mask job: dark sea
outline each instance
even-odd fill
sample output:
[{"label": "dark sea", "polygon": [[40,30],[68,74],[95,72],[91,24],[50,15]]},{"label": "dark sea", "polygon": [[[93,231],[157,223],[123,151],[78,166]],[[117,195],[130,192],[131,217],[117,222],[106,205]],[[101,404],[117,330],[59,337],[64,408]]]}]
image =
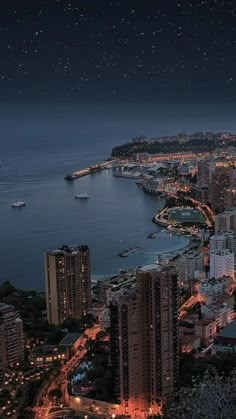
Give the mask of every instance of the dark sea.
[{"label": "dark sea", "polygon": [[[174,134],[183,131],[205,130],[220,131],[236,131],[236,125],[233,111],[212,106],[207,116],[207,107],[191,107],[138,105],[60,105],[56,104],[40,105],[18,104],[1,106],[0,121],[1,130],[0,136],[0,209],[0,282],[10,280],[15,286],[30,289],[44,289],[43,253],[62,245],[88,244],[91,250],[91,263],[93,276],[103,276],[118,272],[119,268],[134,267],[149,262],[153,263],[161,252],[170,252],[186,245],[186,239],[160,232],[155,239],[148,239],[147,234],[160,230],[150,221],[164,202],[145,194],[134,180],[112,177],[112,171],[108,170],[70,182],[64,181],[64,175],[102,161],[110,156],[112,147],[127,142],[134,136],[144,134],[151,136]],[[133,254],[126,258],[119,258],[118,253],[131,247],[143,247],[143,254]],[[13,209],[11,204],[19,199],[27,203],[26,207]],[[76,200],[74,195],[86,192],[92,197],[88,200]]]}]

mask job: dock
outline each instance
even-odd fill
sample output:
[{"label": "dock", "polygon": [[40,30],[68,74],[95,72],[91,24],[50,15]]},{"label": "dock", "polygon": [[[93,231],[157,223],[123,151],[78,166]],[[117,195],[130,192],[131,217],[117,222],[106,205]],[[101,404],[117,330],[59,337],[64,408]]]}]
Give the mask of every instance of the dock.
[{"label": "dock", "polygon": [[68,174],[63,178],[66,180],[72,180],[85,176],[98,172],[99,172],[107,168],[107,166],[111,165],[112,163],[112,161],[107,161],[102,163],[94,165],[93,165],[89,167],[73,173],[72,174]]},{"label": "dock", "polygon": [[136,248],[131,248],[124,251],[118,254],[118,256],[123,257],[128,257],[129,254],[134,253],[139,250],[143,250],[142,249],[141,247],[134,247]]}]

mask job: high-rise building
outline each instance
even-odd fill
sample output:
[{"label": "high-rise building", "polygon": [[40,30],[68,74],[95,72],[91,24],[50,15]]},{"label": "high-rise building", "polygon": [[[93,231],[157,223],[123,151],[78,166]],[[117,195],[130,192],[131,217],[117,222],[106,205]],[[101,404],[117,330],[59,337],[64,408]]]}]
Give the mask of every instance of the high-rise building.
[{"label": "high-rise building", "polygon": [[180,257],[177,261],[176,266],[177,266],[178,278],[179,282],[184,285],[187,285],[188,281],[195,279],[200,275],[204,273],[205,268],[204,267],[204,257],[203,253],[201,253],[190,251],[191,252],[187,252]]},{"label": "high-rise building", "polygon": [[236,254],[236,234],[233,232],[226,232],[222,231],[210,237],[210,252],[217,250],[224,250],[229,249],[232,253]]},{"label": "high-rise building", "polygon": [[178,312],[177,277],[175,268],[169,266],[161,267],[155,264],[137,268],[137,275],[136,292],[129,293],[112,302],[110,307],[111,337],[111,356],[113,379],[113,389],[124,415],[131,415],[131,417],[144,418],[151,414],[155,415],[160,413],[164,401],[173,397],[177,385],[178,373]]},{"label": "high-rise building", "polygon": [[22,321],[18,313],[13,306],[7,305],[3,303],[0,303],[0,381],[2,381],[3,377],[4,370],[9,367],[17,363],[22,361],[23,357],[23,330]]},{"label": "high-rise building", "polygon": [[138,366],[142,365],[142,355],[140,347],[140,336],[138,332],[137,315],[137,301],[135,292],[127,292],[118,299],[112,301],[110,308],[111,343],[112,380],[112,383],[114,395],[121,406],[121,413],[133,417],[138,416],[144,409],[144,405],[141,376]]},{"label": "high-rise building", "polygon": [[210,189],[210,200],[212,207],[213,211],[223,212],[226,208],[227,202],[227,190],[232,186],[232,181],[233,167],[228,165],[224,165],[222,166],[216,166],[212,175],[210,186],[209,191]]},{"label": "high-rise building", "polygon": [[231,188],[227,189],[226,194],[226,206],[225,204],[226,209],[230,209],[236,206],[236,190],[234,186],[233,188]]},{"label": "high-rise building", "polygon": [[203,203],[208,203],[209,201],[209,188],[206,186],[201,186],[193,184],[191,186],[191,195],[194,199]]},{"label": "high-rise building", "polygon": [[232,208],[232,209],[225,211],[224,212],[217,215],[215,221],[215,231],[216,233],[222,230],[223,231],[228,232],[226,231],[231,231],[236,233],[236,208]]},{"label": "high-rise building", "polygon": [[212,160],[208,159],[201,159],[203,160],[198,160],[197,165],[197,182],[200,187],[208,187],[209,183],[210,185],[211,180],[213,165]]},{"label": "high-rise building", "polygon": [[234,255],[230,250],[226,249],[227,250],[215,251],[210,252],[210,278],[214,278],[213,277],[217,279],[224,276],[229,276],[233,278],[234,278]]},{"label": "high-rise building", "polygon": [[45,269],[46,291],[47,314],[48,322],[57,325],[62,323],[67,318],[74,318],[79,319],[89,311],[91,304],[91,285],[90,262],[90,254],[88,246],[79,246],[73,247],[63,246],[63,247],[45,254]]}]

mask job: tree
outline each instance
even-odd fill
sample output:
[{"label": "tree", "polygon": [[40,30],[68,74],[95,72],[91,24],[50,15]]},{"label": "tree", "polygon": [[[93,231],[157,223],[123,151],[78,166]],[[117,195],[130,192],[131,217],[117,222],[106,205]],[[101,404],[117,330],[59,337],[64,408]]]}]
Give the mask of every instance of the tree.
[{"label": "tree", "polygon": [[69,332],[73,333],[77,332],[81,332],[83,328],[83,325],[81,321],[77,319],[72,318],[69,318],[65,319],[62,326],[64,329],[68,329]]},{"label": "tree", "polygon": [[16,290],[14,286],[8,281],[5,281],[5,282],[1,284],[0,289],[0,298],[3,298],[8,296],[9,295],[10,295],[17,291]]},{"label": "tree", "polygon": [[167,403],[164,407],[164,419],[186,419],[184,418],[193,419],[235,419],[236,415],[236,370],[227,377],[219,376],[215,369],[213,373],[207,372],[202,379],[194,380],[192,387],[182,388],[179,393],[177,401],[173,403]]}]

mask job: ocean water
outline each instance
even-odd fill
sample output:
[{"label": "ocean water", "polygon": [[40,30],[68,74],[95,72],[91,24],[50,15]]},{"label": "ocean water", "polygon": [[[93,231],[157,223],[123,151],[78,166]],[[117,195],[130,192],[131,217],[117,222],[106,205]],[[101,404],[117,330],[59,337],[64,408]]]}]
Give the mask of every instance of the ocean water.
[{"label": "ocean water", "polygon": [[[71,183],[64,180],[65,174],[104,160],[109,157],[113,146],[124,143],[134,136],[142,134],[153,135],[173,134],[180,131],[208,130],[219,131],[234,131],[233,116],[226,112],[219,118],[220,110],[215,108],[208,120],[202,107],[195,113],[186,106],[185,113],[179,107],[177,114],[174,107],[164,108],[120,106],[112,107],[108,106],[42,105],[18,105],[1,107],[0,120],[0,160],[3,164],[0,168],[0,281],[11,280],[17,287],[44,289],[43,255],[45,251],[56,248],[63,244],[88,244],[91,250],[91,263],[93,276],[98,276],[116,273],[119,268],[132,267],[155,261],[157,254],[177,249],[186,244],[186,239],[162,233],[158,234],[156,239],[148,239],[147,234],[160,230],[151,221],[153,216],[164,203],[153,197],[146,195],[133,180],[115,178],[109,170],[79,179]],[[126,258],[120,258],[117,254],[127,248],[141,246],[144,254],[133,254]],[[89,200],[83,201],[74,199],[75,194],[87,192],[92,196]],[[26,207],[14,209],[10,205],[17,200],[27,201]]]}]

